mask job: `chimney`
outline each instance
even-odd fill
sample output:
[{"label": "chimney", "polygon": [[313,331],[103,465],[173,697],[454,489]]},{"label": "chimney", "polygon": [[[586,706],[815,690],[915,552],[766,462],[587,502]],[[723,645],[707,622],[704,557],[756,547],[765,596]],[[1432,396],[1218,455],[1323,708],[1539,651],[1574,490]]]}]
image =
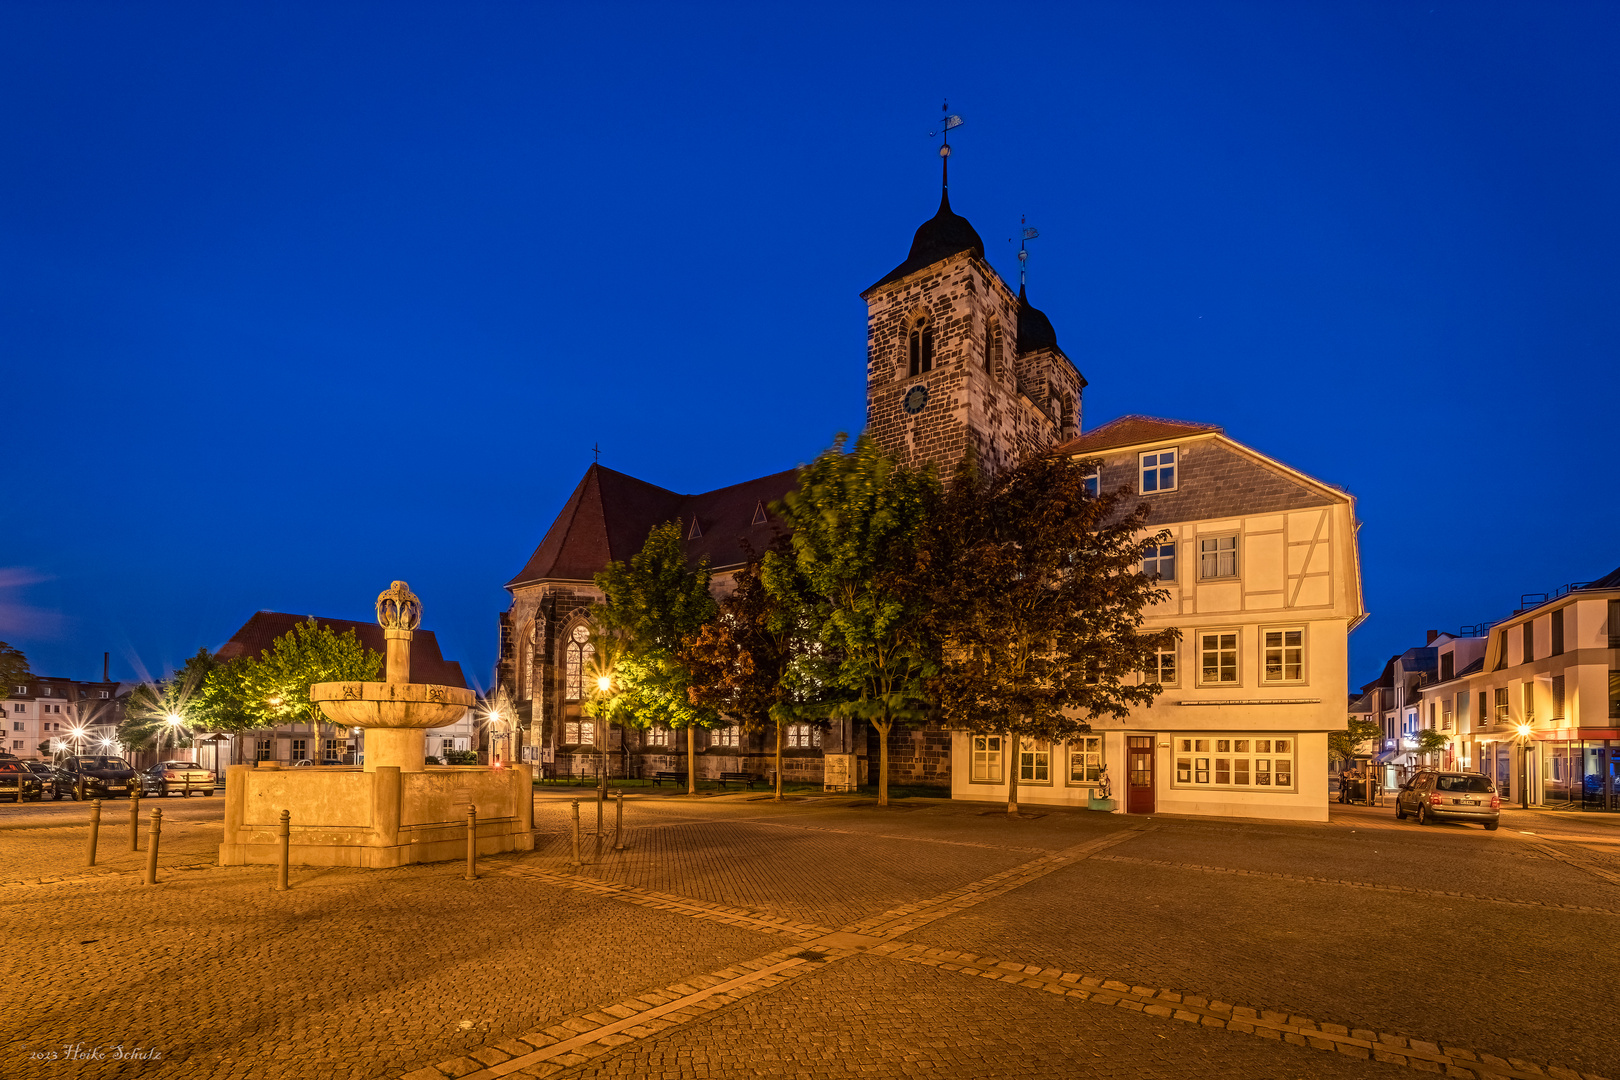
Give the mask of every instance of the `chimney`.
[{"label": "chimney", "polygon": [[110,652],[104,652],[104,665],[103,682],[110,682]]},{"label": "chimney", "polygon": [[1432,629],[1426,631],[1426,645],[1432,645],[1438,636],[1439,631]]}]

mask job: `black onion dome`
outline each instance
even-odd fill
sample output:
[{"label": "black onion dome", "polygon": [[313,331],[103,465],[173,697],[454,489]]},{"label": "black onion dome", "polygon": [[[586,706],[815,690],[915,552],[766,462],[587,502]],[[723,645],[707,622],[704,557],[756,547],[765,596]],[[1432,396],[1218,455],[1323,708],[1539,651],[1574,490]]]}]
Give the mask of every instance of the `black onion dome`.
[{"label": "black onion dome", "polygon": [[981,259],[985,258],[983,241],[968,221],[951,210],[947,193],[942,193],[941,205],[935,216],[922,224],[916,231],[908,258],[867,290],[871,290],[962,252],[970,252]]},{"label": "black onion dome", "polygon": [[1019,304],[1017,323],[1017,342],[1019,352],[1027,352],[1043,348],[1058,348],[1055,330],[1048,317],[1042,312],[1028,303],[1024,286],[1020,285]]}]

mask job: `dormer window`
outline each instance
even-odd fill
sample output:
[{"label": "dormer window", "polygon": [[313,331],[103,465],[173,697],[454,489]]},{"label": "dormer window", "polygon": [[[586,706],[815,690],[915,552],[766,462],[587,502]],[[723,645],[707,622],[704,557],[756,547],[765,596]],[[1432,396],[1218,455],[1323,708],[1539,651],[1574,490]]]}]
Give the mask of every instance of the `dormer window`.
[{"label": "dormer window", "polygon": [[761,525],[767,523],[767,514],[762,501],[756,503],[756,509],[752,521],[752,525]]},{"label": "dormer window", "polygon": [[697,518],[694,515],[689,531],[687,539],[690,540],[701,538],[703,534]]},{"label": "dormer window", "polygon": [[1177,490],[1177,450],[1172,449],[1140,454],[1141,486],[1140,491],[1144,494]]},{"label": "dormer window", "polygon": [[934,337],[931,325],[926,317],[919,317],[913,324],[908,334],[909,350],[909,374],[914,377],[932,371],[934,355]]}]

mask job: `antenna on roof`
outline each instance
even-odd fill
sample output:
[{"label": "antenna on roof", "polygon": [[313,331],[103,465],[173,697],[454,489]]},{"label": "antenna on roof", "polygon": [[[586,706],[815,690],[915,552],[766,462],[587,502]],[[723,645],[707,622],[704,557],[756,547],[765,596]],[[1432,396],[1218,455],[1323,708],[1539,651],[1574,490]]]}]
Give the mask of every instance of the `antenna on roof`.
[{"label": "antenna on roof", "polygon": [[939,154],[942,160],[942,194],[948,194],[948,161],[951,151],[949,144],[949,131],[962,125],[965,121],[958,115],[950,114],[947,100],[941,104],[942,116],[938,129],[929,133],[930,139],[937,135],[942,135],[943,139]]},{"label": "antenna on roof", "polygon": [[[1027,282],[1027,261],[1028,253],[1026,247],[1028,241],[1037,238],[1040,234],[1036,228],[1027,226],[1027,218],[1021,215],[1020,223],[1021,229],[1020,249],[1017,254],[1020,266],[1020,287],[1022,292]],[[1011,243],[1011,237],[1007,241]]]}]

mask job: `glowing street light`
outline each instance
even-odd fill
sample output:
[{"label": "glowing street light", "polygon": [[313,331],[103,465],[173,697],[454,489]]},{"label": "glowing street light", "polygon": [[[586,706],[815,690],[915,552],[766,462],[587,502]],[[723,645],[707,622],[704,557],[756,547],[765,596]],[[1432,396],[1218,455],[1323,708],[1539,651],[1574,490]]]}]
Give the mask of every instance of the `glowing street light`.
[{"label": "glowing street light", "polygon": [[1529,774],[1528,763],[1533,729],[1531,724],[1524,722],[1515,725],[1521,750],[1519,783],[1521,802],[1521,809],[1528,809],[1528,778]]}]

